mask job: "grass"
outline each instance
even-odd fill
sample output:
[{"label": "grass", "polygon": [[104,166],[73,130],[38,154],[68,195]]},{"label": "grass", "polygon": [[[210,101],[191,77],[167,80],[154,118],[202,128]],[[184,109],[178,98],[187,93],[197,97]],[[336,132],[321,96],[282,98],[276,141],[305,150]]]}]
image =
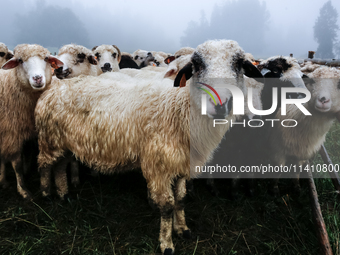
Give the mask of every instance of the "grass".
[{"label": "grass", "polygon": [[[31,173],[26,178],[30,189],[35,195],[34,202],[26,202],[16,193],[15,177],[11,170],[8,176],[11,187],[0,192],[0,254],[27,255],[32,254],[113,254],[117,255],[156,254],[160,252],[158,238],[160,214],[149,206],[147,199],[146,182],[139,171],[120,175],[91,177],[87,168],[83,168],[80,187],[70,189],[73,199],[69,202],[56,199],[49,201],[42,200],[39,193],[39,173]],[[290,192],[291,182],[284,179],[280,184],[282,197],[274,198],[267,193],[266,181],[257,181],[257,195],[251,199],[242,194],[238,201],[229,200],[229,182],[225,180],[217,180],[217,185],[221,193],[220,197],[213,197],[206,188],[205,180],[195,180],[195,191],[187,197],[186,210],[187,223],[193,233],[192,239],[188,241],[173,235],[177,255],[200,254],[212,255],[229,254],[320,254],[319,248],[312,219],[307,186],[305,180],[301,180],[302,190],[299,198]],[[340,204],[330,179],[316,179],[315,181],[332,248],[334,254],[340,254],[339,244],[340,236]],[[335,123],[327,137],[326,147],[334,163],[340,163],[340,126]],[[318,155],[311,164],[323,163]]]}]

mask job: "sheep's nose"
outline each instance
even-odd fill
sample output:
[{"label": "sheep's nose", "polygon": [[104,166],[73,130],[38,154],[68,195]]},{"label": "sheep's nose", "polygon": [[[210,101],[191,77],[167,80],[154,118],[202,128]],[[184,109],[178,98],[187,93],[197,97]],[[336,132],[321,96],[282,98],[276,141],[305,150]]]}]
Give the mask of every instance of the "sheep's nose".
[{"label": "sheep's nose", "polygon": [[110,63],[105,63],[104,65],[104,69],[110,69],[111,67]]},{"label": "sheep's nose", "polygon": [[41,84],[42,82],[42,76],[38,75],[37,75],[33,77],[33,79],[37,84]]},{"label": "sheep's nose", "polygon": [[327,98],[323,97],[320,99],[318,100],[323,104],[327,103],[331,100],[329,99],[325,99]]},{"label": "sheep's nose", "polygon": [[63,67],[60,67],[54,70],[56,71],[54,72],[58,73],[62,73]]}]

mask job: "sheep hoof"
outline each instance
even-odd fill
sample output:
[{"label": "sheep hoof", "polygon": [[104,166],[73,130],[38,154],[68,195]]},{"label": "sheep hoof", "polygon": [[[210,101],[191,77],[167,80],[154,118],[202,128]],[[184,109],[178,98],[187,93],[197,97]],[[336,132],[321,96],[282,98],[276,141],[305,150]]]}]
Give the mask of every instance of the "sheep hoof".
[{"label": "sheep hoof", "polygon": [[32,201],[33,199],[33,197],[30,192],[26,191],[24,191],[20,192],[20,193],[25,200],[28,201]]},{"label": "sheep hoof", "polygon": [[163,254],[166,255],[173,255],[174,254],[172,249],[171,248],[167,248],[165,249]]},{"label": "sheep hoof", "polygon": [[184,239],[190,240],[192,236],[191,233],[192,232],[188,229],[189,230],[184,230],[182,235]]}]

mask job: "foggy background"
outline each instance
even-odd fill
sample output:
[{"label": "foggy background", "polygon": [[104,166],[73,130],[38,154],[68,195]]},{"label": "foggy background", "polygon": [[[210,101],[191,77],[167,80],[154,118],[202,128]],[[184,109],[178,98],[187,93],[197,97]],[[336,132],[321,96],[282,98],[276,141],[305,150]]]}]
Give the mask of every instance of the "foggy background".
[{"label": "foggy background", "polygon": [[[1,8],[1,27],[0,40],[12,49],[19,43],[37,43],[49,48],[51,52],[57,51],[63,44],[74,43],[83,45],[91,49],[94,46],[104,44],[115,44],[123,51],[131,53],[138,49],[161,51],[168,53],[173,53],[181,47],[188,46],[195,47],[199,44],[209,39],[232,39],[237,41],[246,52],[250,52],[257,58],[264,58],[275,55],[288,55],[293,52],[295,58],[306,58],[309,50],[317,50],[318,44],[314,37],[314,32],[313,28],[320,12],[320,8],[329,0],[214,0],[208,1],[198,0],[192,1],[174,0],[170,1],[148,0],[139,1],[131,0],[125,2],[108,0],[60,0],[56,1],[46,0],[0,0]],[[336,30],[336,38],[334,42],[333,57],[340,58],[340,30]],[[331,5],[340,13],[340,1],[332,0]],[[340,27],[340,18],[335,19],[336,26]]]}]

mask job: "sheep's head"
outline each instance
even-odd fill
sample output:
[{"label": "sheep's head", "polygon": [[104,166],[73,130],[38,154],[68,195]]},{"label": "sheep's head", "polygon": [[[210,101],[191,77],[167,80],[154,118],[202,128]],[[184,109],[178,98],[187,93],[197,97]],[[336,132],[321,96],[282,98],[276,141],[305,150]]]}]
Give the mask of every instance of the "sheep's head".
[{"label": "sheep's head", "polygon": [[275,56],[277,57],[272,57],[266,60],[261,62],[257,67],[265,78],[275,78],[276,80],[280,80],[283,87],[295,87],[306,88],[302,78],[307,77],[301,72],[301,68],[296,59],[291,57]]},{"label": "sheep's head", "polygon": [[121,53],[118,47],[114,45],[101,45],[100,47],[96,46],[92,49],[93,53],[95,56],[98,63],[97,67],[98,73],[102,73],[114,71],[119,71],[119,63],[121,59]]},{"label": "sheep's head", "polygon": [[9,50],[8,49],[6,45],[2,43],[0,43],[0,66],[1,66],[10,59],[14,56],[12,52]]},{"label": "sheep's head", "polygon": [[340,112],[340,71],[334,68],[323,66],[315,70],[313,73],[309,74],[310,79],[306,83],[307,87],[311,93],[311,99],[308,104],[310,110],[315,112],[328,113],[332,114]]},{"label": "sheep's head", "polygon": [[[201,109],[201,98],[202,93],[208,93],[205,88],[209,88],[214,93],[219,95],[219,100],[214,100],[210,96],[207,105],[207,116],[214,118],[224,118],[232,113],[233,95],[237,95],[245,92],[245,86],[243,82],[243,74],[249,77],[262,79],[262,76],[259,70],[249,61],[244,59],[244,52],[239,45],[235,41],[225,40],[215,41],[208,41],[198,46],[191,57],[191,61],[182,69],[178,73],[174,83],[174,87],[185,86],[185,82],[193,76],[190,93],[194,103]],[[206,85],[216,88],[213,90]]]},{"label": "sheep's head", "polygon": [[144,50],[137,50],[132,54],[133,58],[133,59],[137,64],[139,66],[146,66],[150,63],[149,62],[154,60],[152,53]]},{"label": "sheep's head", "polygon": [[1,67],[6,70],[16,68],[16,75],[22,85],[26,87],[30,87],[37,91],[46,89],[44,88],[51,83],[52,75],[51,67],[56,68],[62,67],[63,63],[55,57],[51,56],[48,50],[39,45],[33,45],[23,44],[15,47],[14,52],[14,56]]},{"label": "sheep's head", "polygon": [[97,65],[97,61],[92,51],[80,45],[70,44],[64,46],[59,50],[58,59],[64,63],[64,66],[55,70],[56,76],[60,79],[76,77],[82,74],[87,75],[91,74],[91,65]]}]

